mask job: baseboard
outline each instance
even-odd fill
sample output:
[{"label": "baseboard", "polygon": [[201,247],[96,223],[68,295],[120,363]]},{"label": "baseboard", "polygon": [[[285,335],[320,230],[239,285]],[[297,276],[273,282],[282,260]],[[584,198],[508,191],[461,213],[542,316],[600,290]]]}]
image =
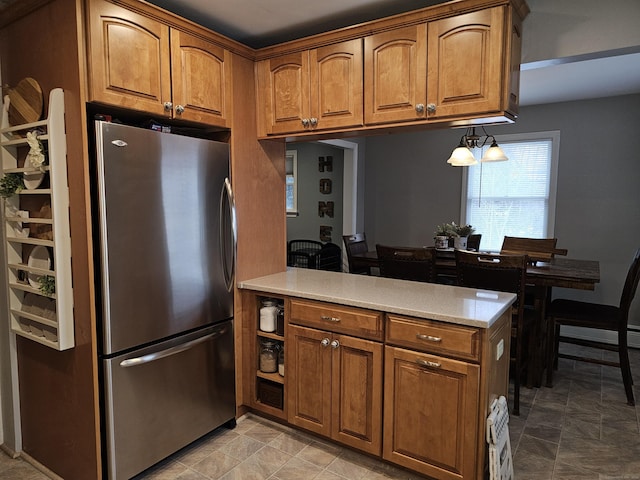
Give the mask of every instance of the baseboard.
[{"label": "baseboard", "polygon": [[20,454],[16,452],[16,451],[4,444],[0,444],[0,450],[1,450],[6,453],[9,457],[13,459],[17,458]]},{"label": "baseboard", "polygon": [[19,453],[19,457],[47,476],[49,478],[53,480],[65,480],[53,472],[33,458],[29,455],[24,452]]},{"label": "baseboard", "polygon": [[[617,342],[617,333],[577,327],[562,326],[562,335],[585,340],[598,341],[602,341],[607,343],[616,344]],[[628,335],[628,346],[632,348],[636,348],[640,349],[640,330],[629,330]]]}]

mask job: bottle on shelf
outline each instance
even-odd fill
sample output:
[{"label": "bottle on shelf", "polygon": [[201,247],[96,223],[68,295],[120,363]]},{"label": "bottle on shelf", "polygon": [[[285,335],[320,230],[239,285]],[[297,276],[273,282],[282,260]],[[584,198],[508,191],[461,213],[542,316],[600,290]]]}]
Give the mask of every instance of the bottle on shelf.
[{"label": "bottle on shelf", "polygon": [[277,309],[276,301],[271,299],[263,299],[261,303],[260,314],[260,318],[259,327],[261,331],[268,332],[276,332],[276,327]]},{"label": "bottle on shelf", "polygon": [[278,361],[277,342],[269,340],[262,340],[261,343],[259,358],[259,367],[261,372],[266,373],[274,373],[278,371]]}]

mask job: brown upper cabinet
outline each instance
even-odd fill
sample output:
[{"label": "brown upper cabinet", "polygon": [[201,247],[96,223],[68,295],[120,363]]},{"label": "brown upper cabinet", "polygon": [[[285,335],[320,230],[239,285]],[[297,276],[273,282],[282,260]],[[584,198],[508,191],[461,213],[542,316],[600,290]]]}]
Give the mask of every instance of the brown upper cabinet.
[{"label": "brown upper cabinet", "polygon": [[362,87],[362,39],[356,39],[314,49],[284,55],[257,62],[258,80],[258,110],[261,114],[262,128],[268,134],[291,133],[362,126]]},{"label": "brown upper cabinet", "polygon": [[231,52],[203,38],[172,27],[150,16],[101,0],[89,1],[89,100],[146,112],[172,118],[225,127],[228,119],[231,78],[230,73]]},{"label": "brown upper cabinet", "polygon": [[496,7],[431,22],[428,23],[427,84],[427,119],[456,118],[496,113],[506,108],[503,71],[509,68],[510,55],[505,55],[505,34],[503,26],[505,15],[505,7]]},{"label": "brown upper cabinet", "polygon": [[[356,131],[364,132],[410,125],[456,125],[507,122],[514,121],[517,115],[521,45],[521,24],[528,11],[526,4],[520,0],[487,3],[469,0],[462,0],[454,5],[443,4],[274,47],[260,51],[258,91],[259,137],[289,134],[308,135],[315,130]],[[330,49],[331,55],[347,55],[344,46],[359,40],[336,43],[343,36],[358,36],[364,43],[363,74],[360,78],[344,66],[349,63],[345,60],[320,71],[321,77],[313,76],[313,65],[322,66],[322,57],[311,58],[311,53]],[[359,122],[358,105],[351,105],[362,98],[363,123]],[[353,68],[358,58],[350,49]],[[313,44],[330,43],[313,51]],[[362,84],[353,85],[359,78]]]},{"label": "brown upper cabinet", "polygon": [[427,46],[426,23],[402,28],[365,37],[365,120],[367,124],[407,121],[426,118],[425,108],[426,98],[426,74]]}]

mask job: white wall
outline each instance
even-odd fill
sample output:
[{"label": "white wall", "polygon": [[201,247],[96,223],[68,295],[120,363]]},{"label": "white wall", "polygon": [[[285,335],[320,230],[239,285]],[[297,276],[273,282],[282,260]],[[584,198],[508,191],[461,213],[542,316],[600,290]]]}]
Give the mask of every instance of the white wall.
[{"label": "white wall", "polygon": [[[614,304],[618,303],[625,276],[633,254],[640,245],[640,158],[637,152],[637,129],[640,124],[640,94],[617,97],[525,107],[516,124],[487,127],[491,134],[560,130],[560,142],[555,235],[558,239],[558,247],[568,249],[570,257],[600,261],[601,282],[594,292],[554,289],[556,295]],[[444,163],[459,140],[462,130],[438,130],[425,132],[366,138],[367,156],[365,228],[369,242],[405,245],[432,245],[433,229],[439,222],[460,221],[461,167],[451,167]],[[631,322],[640,326],[640,294],[632,309]]]}]

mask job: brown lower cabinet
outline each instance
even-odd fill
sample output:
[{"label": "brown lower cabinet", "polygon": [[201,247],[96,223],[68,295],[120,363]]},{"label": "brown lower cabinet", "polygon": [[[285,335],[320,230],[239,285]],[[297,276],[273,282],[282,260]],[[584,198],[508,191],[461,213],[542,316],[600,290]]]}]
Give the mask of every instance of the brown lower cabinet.
[{"label": "brown lower cabinet", "polygon": [[287,345],[289,357],[287,383],[288,421],[292,424],[336,440],[342,443],[379,456],[381,451],[382,393],[382,382],[383,348],[382,343],[316,329],[291,325]]},{"label": "brown lower cabinet", "polygon": [[[277,417],[282,421],[436,479],[444,480],[483,479],[487,473],[487,447],[485,437],[485,424],[491,401],[501,395],[507,395],[509,362],[510,316],[508,311],[488,328],[483,328],[297,298],[284,297],[285,319],[285,376],[277,386],[284,400],[281,408],[265,405],[259,398],[260,393],[247,387],[250,396],[248,403],[254,411]],[[246,304],[258,306],[265,293],[243,291]],[[257,307],[248,317],[251,331],[258,322]],[[260,373],[252,375],[248,369],[247,385],[263,380]]]},{"label": "brown lower cabinet", "polygon": [[433,477],[441,479],[473,478],[477,462],[475,449],[478,432],[476,423],[479,399],[480,366],[470,363],[399,348],[386,346],[385,351],[385,382],[384,437],[383,458]]}]

